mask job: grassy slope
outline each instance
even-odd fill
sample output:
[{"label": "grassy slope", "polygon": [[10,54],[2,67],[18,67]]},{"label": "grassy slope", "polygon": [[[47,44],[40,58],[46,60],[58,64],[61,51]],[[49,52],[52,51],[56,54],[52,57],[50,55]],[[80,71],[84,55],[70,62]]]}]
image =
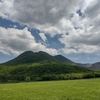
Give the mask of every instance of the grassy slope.
[{"label": "grassy slope", "polygon": [[63,81],[59,81],[43,82],[37,82],[25,83],[9,84],[0,84],[0,100],[100,100],[100,79],[91,79],[87,80],[75,80]]}]

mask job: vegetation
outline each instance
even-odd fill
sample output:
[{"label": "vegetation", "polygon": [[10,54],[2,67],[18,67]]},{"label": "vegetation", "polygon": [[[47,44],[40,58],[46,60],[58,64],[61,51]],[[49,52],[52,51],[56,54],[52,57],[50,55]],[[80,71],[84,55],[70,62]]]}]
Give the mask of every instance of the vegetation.
[{"label": "vegetation", "polygon": [[54,56],[55,59],[61,63],[66,63],[69,64],[67,63],[72,64],[76,64],[74,62],[68,59],[61,55],[58,55]]},{"label": "vegetation", "polygon": [[24,64],[37,63],[43,63],[41,64],[48,63],[58,63],[58,61],[52,56],[42,51],[34,53],[34,52],[31,51],[27,51],[23,53],[14,59],[3,64],[10,65],[19,65]]},{"label": "vegetation", "polygon": [[10,66],[3,66],[5,65],[0,66],[0,82],[14,82],[29,81],[40,81],[55,80],[65,80],[76,79],[91,78],[100,77],[100,72],[95,72],[90,70],[86,68],[81,67],[73,65],[65,64],[61,64],[57,63],[53,64],[43,64],[35,63],[33,64],[26,64],[22,65]]},{"label": "vegetation", "polygon": [[35,53],[31,51],[27,51],[21,54],[17,57],[16,58],[5,63],[3,64],[10,65],[19,65],[23,64],[38,63],[43,63],[41,64],[48,63],[64,63],[71,64],[75,64],[75,63],[61,55],[53,56],[52,56],[45,52],[41,51]]},{"label": "vegetation", "polygon": [[27,81],[25,82],[34,81],[39,81],[56,80],[63,80],[78,79],[89,78],[100,77],[100,72],[95,72],[89,69],[82,67],[80,67],[76,65],[71,61],[64,57],[60,55],[54,57],[46,53],[41,51],[36,53],[30,52],[32,51],[28,51],[23,53],[14,59],[5,63],[0,65],[0,82],[18,82]]},{"label": "vegetation", "polygon": [[89,79],[87,80],[75,80],[63,81],[41,82],[31,82],[25,83],[9,84],[0,84],[0,100],[100,100],[100,79]]}]

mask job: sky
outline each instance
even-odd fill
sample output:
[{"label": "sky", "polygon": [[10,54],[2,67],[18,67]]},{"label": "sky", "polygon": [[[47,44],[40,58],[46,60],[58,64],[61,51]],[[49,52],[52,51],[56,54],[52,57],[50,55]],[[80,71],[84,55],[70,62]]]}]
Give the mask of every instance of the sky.
[{"label": "sky", "polygon": [[16,57],[20,54],[25,51],[34,51],[32,52],[44,51],[50,54],[51,55],[56,55],[60,54],[73,61],[79,63],[92,63],[99,62],[100,60],[100,0],[0,0],[0,63],[2,63],[12,59]]}]

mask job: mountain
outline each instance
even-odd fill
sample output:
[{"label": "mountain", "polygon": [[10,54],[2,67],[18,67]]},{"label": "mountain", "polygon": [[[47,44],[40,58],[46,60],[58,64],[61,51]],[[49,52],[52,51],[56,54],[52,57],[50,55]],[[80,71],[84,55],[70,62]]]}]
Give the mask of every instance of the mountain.
[{"label": "mountain", "polygon": [[91,69],[96,70],[100,70],[100,62],[98,62],[93,64],[92,64],[90,68]]},{"label": "mountain", "polygon": [[26,64],[41,63],[45,64],[46,63],[50,63],[48,64],[53,63],[58,63],[69,64],[83,67],[88,68],[92,65],[90,64],[86,64],[76,63],[61,55],[51,56],[51,55],[47,53],[42,51],[36,52],[28,51],[26,51],[24,52],[14,59],[11,60],[5,63],[2,64],[11,65],[17,65]]},{"label": "mountain", "polygon": [[61,63],[74,64],[76,64],[74,62],[61,55],[58,55],[54,56],[55,59]]},{"label": "mountain", "polygon": [[[82,78],[91,77],[91,75],[90,75],[92,71],[89,69],[82,67],[76,65],[75,63],[61,55],[52,56],[45,52],[41,51],[37,52],[27,51],[21,54],[17,57],[14,59],[0,65],[0,82],[21,82],[27,80],[27,78],[31,79],[31,81],[48,80],[56,80],[78,79]],[[87,74],[84,73],[89,73],[89,75]]]},{"label": "mountain", "polygon": [[55,63],[53,62],[57,63],[59,61],[57,60],[52,56],[45,52],[41,51],[35,53],[31,51],[27,51],[21,54],[17,57],[16,58],[5,63],[3,64],[10,65],[17,65],[15,64],[19,65],[17,64],[23,64],[36,63]]},{"label": "mountain", "polygon": [[92,64],[86,63],[87,64],[76,63],[76,65],[87,68],[89,68],[93,65]]}]

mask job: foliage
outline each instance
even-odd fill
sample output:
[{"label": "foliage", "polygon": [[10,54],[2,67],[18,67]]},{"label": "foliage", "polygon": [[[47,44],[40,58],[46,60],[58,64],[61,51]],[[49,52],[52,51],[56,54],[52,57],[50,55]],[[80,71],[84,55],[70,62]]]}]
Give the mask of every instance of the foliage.
[{"label": "foliage", "polygon": [[7,66],[1,65],[0,68],[0,82],[14,82],[29,81],[40,81],[44,80],[42,81],[51,80],[65,80],[76,79],[91,78],[100,77],[100,73],[99,71],[97,72],[92,71],[86,68],[81,67],[73,65],[67,64],[56,63],[48,64],[35,63],[33,64],[26,64],[13,66],[9,66],[5,65]]}]

